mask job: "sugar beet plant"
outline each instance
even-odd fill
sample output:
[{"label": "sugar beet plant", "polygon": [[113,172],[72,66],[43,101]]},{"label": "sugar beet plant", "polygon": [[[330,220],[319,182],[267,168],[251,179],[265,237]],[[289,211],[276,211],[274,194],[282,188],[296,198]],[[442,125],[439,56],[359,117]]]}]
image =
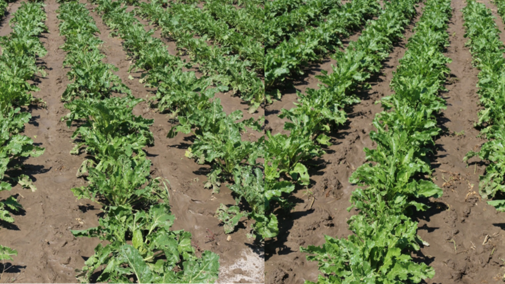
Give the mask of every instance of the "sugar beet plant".
[{"label": "sugar beet plant", "polygon": [[[219,45],[219,49],[215,46],[204,53],[210,52],[214,53],[213,57],[208,59],[209,61],[218,60],[220,56],[228,55],[234,53],[244,60],[248,60],[252,70],[263,72],[263,59],[264,51],[261,34],[256,36],[252,36],[238,32],[230,28],[227,22],[221,19],[216,19],[207,8],[209,4],[221,4],[221,2],[216,2],[206,1],[202,10],[195,5],[181,4],[170,4],[165,10],[166,14],[176,17],[180,19],[178,26],[172,25],[165,28],[178,42],[178,44],[187,48],[191,48],[190,52],[193,52],[193,47],[184,42],[189,40],[189,34],[186,32],[192,29],[199,35],[203,35],[214,43]],[[206,47],[198,43],[196,51],[201,53]],[[261,21],[258,24],[261,32]],[[222,70],[213,70],[217,72]],[[185,15],[188,17],[181,17]],[[201,61],[205,64],[207,62]],[[166,23],[166,20],[162,22]],[[183,24],[181,20],[184,20]]]},{"label": "sugar beet plant", "polygon": [[293,3],[289,10],[284,13],[280,13],[277,9],[279,4],[274,1],[267,1],[265,4],[265,23],[264,27],[265,47],[267,50],[275,47],[278,43],[297,35],[300,32],[304,30],[304,28],[320,21],[324,18],[327,13],[333,8],[340,5],[340,1],[336,0],[310,0],[306,1]]},{"label": "sugar beet plant", "polygon": [[78,171],[78,176],[85,176],[88,182],[87,186],[71,189],[78,198],[87,198],[100,203],[105,214],[99,221],[99,227],[72,231],[76,237],[97,237],[107,243],[99,244],[95,249],[95,254],[89,258],[77,276],[80,281],[89,283],[93,274],[98,273],[96,281],[107,282],[172,283],[204,283],[216,281],[219,267],[219,256],[207,250],[198,258],[191,244],[191,234],[182,230],[170,230],[175,218],[170,211],[167,188],[161,180],[150,176],[151,161],[147,159],[143,148],[153,143],[153,136],[149,129],[153,121],[132,114],[133,107],[143,100],[133,98],[130,91],[114,73],[116,67],[102,62],[103,55],[100,51],[101,42],[95,35],[99,31],[84,4],[76,2],[62,3],[58,10],[60,22],[60,33],[67,39],[62,47],[67,53],[64,64],[70,68],[68,75],[71,81],[62,97],[66,108],[71,111],[63,118],[69,126],[76,125],[77,129],[73,136],[76,140],[76,147],[71,152],[76,155],[83,151],[88,155]]},{"label": "sugar beet plant", "polygon": [[[240,142],[239,135],[241,130],[232,132],[228,131],[234,125],[228,122],[222,125],[230,125],[223,128],[211,127],[210,122],[215,123],[214,117],[224,120],[227,116],[223,114],[218,116],[214,115],[217,108],[221,114],[221,105],[214,105],[207,109],[199,106],[195,107],[188,104],[188,110],[182,112],[177,108],[181,125],[176,129],[189,134],[191,127],[198,127],[196,133],[197,139],[187,156],[198,158],[199,162],[209,162],[214,161],[213,166],[220,166],[209,175],[209,185],[217,185],[220,180],[216,179],[216,175],[232,176],[234,184],[229,187],[251,206],[253,211],[247,214],[256,221],[253,227],[256,233],[263,238],[275,237],[278,233],[278,221],[272,210],[278,206],[287,208],[288,204],[282,195],[294,191],[294,183],[308,184],[309,180],[307,169],[300,161],[305,161],[323,153],[321,147],[316,143],[328,144],[328,136],[322,135],[316,139],[320,133],[328,130],[328,126],[317,125],[325,119],[342,121],[341,112],[336,115],[327,112],[323,114],[316,120],[307,119],[317,117],[318,109],[308,104],[294,112],[286,112],[284,116],[293,121],[285,126],[294,132],[290,137],[279,135],[273,136],[267,133],[267,139],[258,141],[254,145],[247,142]],[[225,230],[231,231],[243,213],[237,207],[225,208],[221,207],[217,210],[220,218],[225,221]],[[263,147],[267,148],[265,159],[266,163],[262,165],[255,165],[254,160],[263,152]],[[199,99],[192,99],[202,103],[207,101],[200,92]],[[213,114],[213,120],[201,119],[209,113]],[[238,167],[241,161],[248,161],[249,165]],[[234,139],[230,139],[225,136],[233,133]],[[215,139],[217,133],[222,133],[219,140]],[[216,160],[216,154],[220,154],[224,157]],[[229,154],[224,153],[221,149],[228,149]],[[216,148],[220,144],[229,146]],[[390,37],[394,39],[395,33],[391,33]],[[176,133],[171,130],[170,137]],[[262,177],[262,167],[264,172],[264,181]],[[184,112],[192,115],[185,117]],[[249,157],[245,155],[250,150]],[[307,111],[308,116],[302,112]]]},{"label": "sugar beet plant", "polygon": [[[465,37],[469,38],[467,44],[470,48],[475,65],[480,71],[478,75],[479,80],[477,85],[479,89],[480,103],[484,108],[479,114],[479,119],[475,126],[481,129],[482,136],[490,140],[483,144],[478,152],[471,151],[465,157],[465,161],[476,155],[488,163],[485,174],[480,177],[479,190],[484,199],[495,199],[487,202],[499,211],[505,211],[505,201],[503,197],[505,190],[505,116],[503,111],[505,107],[505,59],[503,58],[504,46],[499,36],[500,32],[489,9],[483,4],[472,1],[467,1],[467,5],[463,10],[466,32]],[[498,7],[498,12],[505,20],[505,1],[498,0],[494,2]]]},{"label": "sugar beet plant", "polygon": [[2,20],[4,15],[5,15],[6,9],[8,6],[8,2],[4,0],[0,0],[0,20]]},{"label": "sugar beet plant", "polygon": [[309,260],[318,261],[320,270],[325,274],[319,277],[318,283],[420,283],[423,279],[433,277],[435,271],[425,264],[413,261],[411,254],[419,249],[424,242],[416,233],[418,224],[409,217],[413,212],[426,210],[428,206],[422,202],[422,198],[439,197],[443,191],[431,181],[419,177],[432,174],[428,157],[435,147],[434,139],[440,132],[435,116],[437,112],[445,108],[445,102],[439,95],[449,71],[447,65],[451,60],[443,55],[444,48],[448,45],[447,24],[451,16],[450,0],[427,0],[423,14],[415,29],[415,34],[409,39],[406,52],[391,82],[391,86],[395,93],[382,99],[383,111],[375,117],[373,124],[377,130],[371,132],[370,137],[377,145],[376,149],[365,149],[366,157],[369,162],[358,168],[350,178],[351,182],[363,186],[352,193],[350,209],[355,208],[360,212],[348,221],[350,229],[354,234],[342,239],[325,236],[326,242],[320,247],[310,246],[301,250],[311,254]]},{"label": "sugar beet plant", "polygon": [[[141,3],[138,12],[162,29],[163,35],[176,41],[178,47],[184,49],[191,55],[194,62],[199,65],[199,70],[207,76],[212,83],[221,85],[225,90],[229,88],[238,93],[246,101],[251,103],[250,112],[254,112],[264,100],[264,85],[257,72],[263,73],[263,65],[264,49],[261,41],[262,37],[245,35],[234,30],[223,20],[216,20],[209,10],[199,8],[195,5],[182,3],[170,3],[166,9],[162,1],[157,0],[146,3]],[[216,44],[210,45],[206,44],[210,39]],[[195,37],[197,35],[202,37]]]},{"label": "sugar beet plant", "polygon": [[[283,82],[289,76],[302,75],[308,64],[321,59],[330,52],[334,52],[341,44],[340,39],[349,36],[351,32],[364,24],[366,20],[378,14],[381,10],[378,0],[365,0],[351,1],[341,6],[340,1],[334,2],[317,0],[311,1],[288,13],[279,15],[274,8],[277,1],[267,1],[266,8],[267,29],[265,36],[266,53],[264,66],[266,87],[271,89]],[[319,16],[313,23],[308,21],[309,15]],[[328,14],[323,14],[323,10],[327,10]],[[305,26],[310,23],[309,28]]]},{"label": "sugar beet plant", "polygon": [[[152,30],[146,33],[143,26],[135,17],[133,12],[127,13],[121,2],[113,2],[109,0],[99,0],[97,10],[101,12],[105,23],[113,30],[113,34],[121,37],[124,41],[124,46],[133,63],[132,67],[144,70],[142,81],[148,86],[156,88],[158,108],[163,111],[169,111],[180,123],[167,134],[172,137],[181,132],[187,134],[191,133],[196,137],[194,142],[185,155],[201,164],[211,164],[211,170],[205,187],[218,191],[222,182],[230,182],[229,188],[236,194],[236,205],[230,206],[221,205],[215,214],[224,222],[225,233],[231,233],[242,217],[247,216],[255,221],[252,228],[256,236],[260,238],[272,237],[272,232],[277,232],[277,222],[274,215],[265,215],[264,195],[276,195],[275,189],[272,193],[265,192],[262,166],[258,161],[263,151],[263,139],[256,141],[246,141],[242,139],[243,134],[248,128],[259,132],[263,124],[261,118],[258,122],[252,119],[242,120],[242,114],[239,110],[227,115],[224,111],[219,99],[214,99],[214,93],[227,88],[223,85],[213,86],[213,79],[209,76],[196,77],[194,72],[187,72],[182,69],[186,64],[177,57],[169,54],[164,44],[158,39],[152,37]],[[238,206],[245,203],[250,210],[246,211]],[[160,5],[152,1],[152,5]]]},{"label": "sugar beet plant", "polygon": [[[345,123],[347,119],[345,111],[346,106],[359,102],[358,98],[353,94],[361,88],[367,88],[366,81],[372,74],[380,71],[382,64],[393,47],[393,43],[401,39],[404,28],[416,14],[414,5],[417,1],[409,1],[399,0],[386,2],[385,7],[377,20],[370,21],[356,42],[351,42],[345,51],[339,51],[332,56],[338,64],[333,67],[333,73],[317,76],[320,82],[319,89],[307,89],[305,94],[298,94],[299,98],[295,108],[288,110],[282,108],[280,117],[288,119],[284,126],[285,130],[290,131],[289,135],[279,133],[274,135],[267,131],[267,140],[265,144],[265,191],[274,193],[265,196],[267,214],[274,211],[278,206],[290,208],[284,197],[295,189],[295,185],[306,186],[310,184],[310,178],[306,164],[325,153],[323,147],[331,145],[330,138],[327,134],[334,128],[340,126]],[[373,6],[377,4],[370,2],[359,3],[354,1],[358,10],[365,9],[366,3]],[[353,13],[349,13],[349,22],[352,26]],[[271,236],[275,236],[278,232],[273,232]]]},{"label": "sugar beet plant", "polygon": [[[13,170],[21,170],[20,159],[31,157],[38,157],[44,153],[44,149],[34,145],[33,140],[22,134],[25,125],[31,118],[31,114],[25,111],[24,107],[38,102],[31,94],[39,90],[36,86],[32,85],[28,82],[38,74],[43,75],[44,73],[36,64],[37,57],[43,57],[47,53],[39,39],[40,34],[47,31],[45,24],[46,15],[43,9],[44,5],[39,3],[22,3],[10,21],[13,31],[7,36],[0,37],[0,45],[2,52],[0,56],[0,173],[0,191],[10,191],[13,183],[18,183],[24,187],[30,187],[34,192],[35,188],[27,175],[11,176]],[[0,220],[10,223],[14,223],[14,218],[9,214],[13,212],[19,212],[22,208],[13,195],[4,200],[0,201]],[[16,250],[0,245],[0,261],[12,260],[12,256],[17,254]],[[2,17],[6,6],[5,2],[0,2],[0,18]]]},{"label": "sugar beet plant", "polygon": [[[323,153],[321,145],[329,145],[329,138],[324,133],[329,131],[331,125],[345,123],[344,105],[358,101],[348,95],[369,77],[371,72],[377,72],[380,68],[381,61],[385,59],[394,42],[400,38],[404,27],[415,14],[413,2],[395,1],[388,5],[380,20],[368,26],[366,34],[346,53],[338,53],[339,58],[346,61],[334,75],[323,76],[321,80],[328,85],[319,91],[312,90],[311,94],[302,98],[300,107],[290,111],[283,110],[282,116],[290,120],[285,127],[293,134],[289,136],[267,134],[267,139],[252,143],[241,140],[240,135],[246,123],[250,126],[260,125],[252,121],[246,121],[241,124],[233,123],[240,118],[239,113],[225,115],[218,100],[208,102],[216,90],[211,88],[205,76],[197,80],[192,73],[180,71],[182,64],[152,68],[146,65],[142,65],[147,71],[144,80],[164,93],[158,100],[178,117],[180,125],[168,134],[172,136],[179,132],[194,133],[197,139],[186,155],[196,158],[199,163],[210,163],[213,168],[207,185],[217,188],[223,180],[233,181],[230,187],[239,197],[236,202],[245,201],[253,209],[247,214],[257,222],[252,226],[258,236],[265,238],[275,237],[278,232],[277,218],[273,212],[277,206],[287,207],[288,203],[282,196],[293,191],[296,183],[304,185],[309,183],[307,168],[303,163]],[[103,12],[104,21],[112,28],[127,42],[126,47],[137,66],[144,61],[145,54],[162,54],[154,49],[161,49],[158,44],[148,52],[148,47],[154,40],[145,34],[132,13],[126,13],[126,8],[117,2],[100,1],[97,9]],[[222,206],[217,213],[224,222],[226,231],[231,231],[244,213],[235,206],[228,208]],[[258,157],[262,157],[263,147],[266,147],[265,163],[261,165],[254,163]],[[356,56],[365,59],[357,67],[353,59]],[[334,95],[341,81],[345,87]],[[369,46],[379,46],[379,52],[369,49]],[[375,5],[371,2],[364,2],[356,8],[360,9],[368,3]],[[184,80],[173,80],[174,76],[182,76]],[[339,80],[339,74],[345,74],[344,79]],[[181,91],[186,93],[185,97],[178,95]],[[180,82],[176,90],[174,82]],[[171,72],[164,71],[171,68],[175,70]],[[163,62],[177,62],[172,59]],[[263,169],[265,177],[260,177]],[[189,87],[181,88],[182,83]],[[390,25],[391,17],[394,24]],[[348,17],[354,16],[350,12]]]},{"label": "sugar beet plant", "polygon": [[235,8],[230,1],[224,0],[205,1],[204,9],[208,10],[214,17],[224,20],[229,26],[239,33],[251,36],[255,39],[263,42],[264,35],[263,34],[264,20],[265,14],[264,9],[260,6],[264,1],[260,1],[256,4],[252,1],[245,3],[243,3],[241,9]]}]

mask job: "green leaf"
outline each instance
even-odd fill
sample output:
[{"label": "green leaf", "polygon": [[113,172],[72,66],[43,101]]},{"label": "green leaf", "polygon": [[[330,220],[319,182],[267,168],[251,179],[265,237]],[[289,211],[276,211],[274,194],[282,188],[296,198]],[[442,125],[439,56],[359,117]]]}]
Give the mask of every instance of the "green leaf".
[{"label": "green leaf", "polygon": [[141,230],[137,229],[138,230],[134,230],[133,233],[132,243],[134,248],[138,250],[142,247],[144,243],[142,234]]},{"label": "green leaf", "polygon": [[487,203],[492,206],[496,208],[496,210],[501,212],[505,212],[505,200],[491,200],[493,201],[488,201]]},{"label": "green leaf", "polygon": [[195,260],[185,261],[183,264],[183,270],[184,276],[181,282],[190,283],[212,283],[216,281],[218,277],[219,269],[219,256],[214,253],[209,251],[205,251],[202,255],[201,259]]},{"label": "green leaf", "polygon": [[20,175],[18,179],[18,183],[24,188],[28,188],[31,189],[32,192],[34,192],[36,191],[36,187],[34,186],[32,181],[29,176],[23,174],[21,175]]},{"label": "green leaf", "polygon": [[304,164],[298,163],[294,166],[293,170],[290,171],[290,175],[294,178],[293,179],[301,181],[301,184],[304,185],[308,185],[310,182],[310,177],[307,169]]},{"label": "green leaf", "polygon": [[8,247],[2,246],[0,244],[0,261],[9,260],[13,260],[12,256],[17,256],[17,251]]},{"label": "green leaf", "polygon": [[246,213],[244,212],[240,212],[240,208],[237,206],[232,206],[228,207],[224,204],[220,204],[220,207],[217,209],[216,214],[217,218],[223,223],[224,223],[224,230],[226,234],[232,233],[242,217],[246,215]]},{"label": "green leaf", "polygon": [[153,275],[152,271],[149,268],[138,251],[130,245],[126,244],[119,248],[119,254],[118,258],[126,262],[132,269],[137,279],[138,283],[152,283]]}]

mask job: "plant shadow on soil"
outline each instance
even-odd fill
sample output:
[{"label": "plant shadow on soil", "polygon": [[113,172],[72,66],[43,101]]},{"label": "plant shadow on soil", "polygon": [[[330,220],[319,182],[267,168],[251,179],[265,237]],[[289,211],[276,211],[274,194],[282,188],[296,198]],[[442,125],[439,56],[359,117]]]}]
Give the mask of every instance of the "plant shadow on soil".
[{"label": "plant shadow on soil", "polygon": [[[301,212],[296,212],[292,213],[288,212],[275,212],[278,218],[278,222],[279,232],[278,236],[274,239],[265,242],[265,261],[268,261],[269,258],[276,254],[281,255],[285,255],[294,252],[288,246],[284,245],[288,240],[289,231],[290,231],[294,224],[294,220],[295,220],[313,213],[316,210],[311,209]],[[299,204],[304,202],[300,199],[296,199]],[[292,203],[294,198],[289,198],[289,201]]]},{"label": "plant shadow on soil", "polygon": [[500,229],[505,230],[505,223],[493,223],[493,226],[499,227]]},{"label": "plant shadow on soil", "polygon": [[[6,273],[10,273],[14,274],[22,272],[23,271],[21,270],[26,268],[26,266],[16,265],[14,265],[10,262],[2,262],[4,263],[0,263],[0,280],[1,282],[3,276],[7,276],[3,274]],[[16,224],[3,221],[0,220],[0,227],[10,230],[20,231],[19,227]],[[21,208],[18,212],[9,211],[12,215],[21,216],[19,215],[23,216],[27,213],[26,212],[25,210]],[[16,195],[12,195],[17,199],[19,195],[20,194],[14,194]]]},{"label": "plant shadow on soil", "polygon": [[[20,229],[16,224],[7,222],[0,220],[0,227],[3,228],[10,230],[19,231],[20,231]],[[18,212],[14,212],[10,211],[8,212],[14,215],[25,215],[25,211],[23,210],[22,209]],[[24,212],[22,213],[21,214],[21,210]],[[14,196],[17,197],[17,195]]]},{"label": "plant shadow on soil", "polygon": [[[3,274],[5,273],[9,273],[16,274],[22,272],[23,269],[26,269],[26,266],[18,265],[14,265],[10,262],[5,262],[7,263],[0,263],[0,274],[2,274],[2,276],[7,276]],[[1,278],[0,278],[1,281],[3,279]]]},{"label": "plant shadow on soil", "polygon": [[187,136],[183,138],[183,141],[185,142],[180,142],[173,145],[169,145],[166,147],[181,149],[189,149],[196,139],[196,136],[192,135],[191,136]]},{"label": "plant shadow on soil", "polygon": [[2,29],[8,26],[9,24],[7,20],[11,14],[9,11],[5,11],[4,14],[3,18],[0,19],[0,29]]},{"label": "plant shadow on soil", "polygon": [[[36,182],[37,180],[36,175],[46,173],[52,170],[52,167],[47,169],[44,165],[36,165],[28,164],[24,163],[31,157],[23,157],[16,160],[16,164],[22,166],[22,168],[20,169],[15,169],[6,171],[6,174],[12,179],[14,179],[18,177],[23,174],[28,176],[32,182]],[[33,144],[40,147],[40,144],[36,143]],[[12,184],[13,186],[16,184]]]},{"label": "plant shadow on soil", "polygon": [[100,210],[93,205],[88,203],[89,204],[83,205],[78,205],[79,210],[80,210],[84,213],[88,212],[89,211]]}]

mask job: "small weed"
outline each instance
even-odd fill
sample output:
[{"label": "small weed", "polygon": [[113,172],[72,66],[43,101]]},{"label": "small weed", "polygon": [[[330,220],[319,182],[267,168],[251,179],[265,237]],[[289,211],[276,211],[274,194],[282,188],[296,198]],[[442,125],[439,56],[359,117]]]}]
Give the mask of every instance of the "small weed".
[{"label": "small weed", "polygon": [[457,247],[456,243],[454,239],[452,239],[448,241],[451,242],[455,245],[454,246],[455,252],[457,252]]},{"label": "small weed", "polygon": [[463,136],[465,135],[465,131],[463,130],[459,132],[453,132],[453,136],[458,136],[456,137]]}]

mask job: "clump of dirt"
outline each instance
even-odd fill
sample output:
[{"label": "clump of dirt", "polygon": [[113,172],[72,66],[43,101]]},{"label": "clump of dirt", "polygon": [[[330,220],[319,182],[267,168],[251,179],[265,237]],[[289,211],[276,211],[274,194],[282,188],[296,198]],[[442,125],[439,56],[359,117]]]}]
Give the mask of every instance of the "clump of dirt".
[{"label": "clump of dirt", "polygon": [[320,182],[315,186],[314,195],[315,197],[320,198],[332,198],[336,200],[339,200],[343,195],[343,191],[342,193],[343,186],[336,176],[337,172],[336,173],[335,171],[333,176],[324,176]]},{"label": "clump of dirt", "polygon": [[241,256],[235,259],[234,263],[226,267],[220,268],[220,283],[264,283],[264,275],[263,273],[265,264],[264,259],[264,252],[262,248],[250,249],[249,248],[241,251],[239,255]]}]

